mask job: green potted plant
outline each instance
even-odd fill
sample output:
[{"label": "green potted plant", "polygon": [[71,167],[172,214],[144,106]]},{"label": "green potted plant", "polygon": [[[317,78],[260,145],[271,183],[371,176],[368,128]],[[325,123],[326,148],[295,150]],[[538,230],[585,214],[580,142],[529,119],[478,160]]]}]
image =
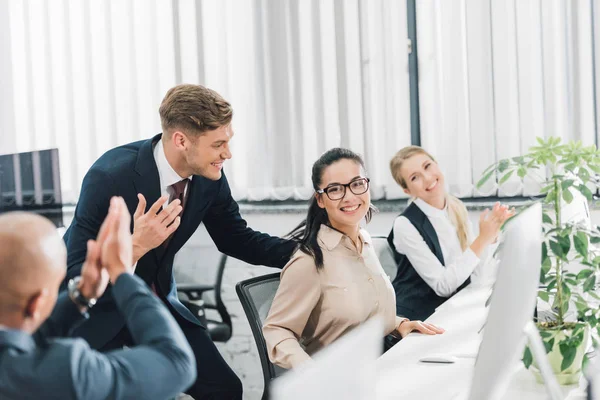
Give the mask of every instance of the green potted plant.
[{"label": "green potted plant", "polygon": [[[530,148],[526,155],[501,160],[487,168],[476,186],[480,187],[492,177],[498,177],[498,183],[502,184],[515,175],[523,180],[527,177],[541,184],[541,194],[546,196],[541,200],[544,206],[543,219],[542,267],[540,279],[541,287],[537,297],[551,305],[551,318],[544,321],[538,319],[536,323],[545,345],[546,351],[555,374],[561,384],[578,383],[585,358],[585,353],[590,335],[596,344],[596,333],[600,333],[598,300],[600,296],[594,292],[600,261],[600,250],[593,245],[600,242],[600,233],[595,229],[590,229],[583,224],[564,221],[561,212],[563,203],[571,203],[577,191],[590,202],[597,186],[596,174],[600,174],[600,153],[595,145],[585,147],[577,140],[562,145],[560,138],[552,137],[545,140],[537,138],[538,144]],[[532,364],[532,353],[526,348],[523,359],[524,364],[528,369]],[[574,272],[575,265],[580,269]],[[535,374],[540,382],[541,377]]]}]

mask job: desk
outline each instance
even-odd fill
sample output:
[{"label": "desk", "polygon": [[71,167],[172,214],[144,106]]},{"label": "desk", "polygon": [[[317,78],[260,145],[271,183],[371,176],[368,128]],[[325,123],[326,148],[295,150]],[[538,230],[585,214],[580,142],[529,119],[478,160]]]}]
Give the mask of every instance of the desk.
[{"label": "desk", "polygon": [[[491,287],[475,287],[469,286],[439,307],[427,321],[443,328],[447,331],[441,335],[431,336],[413,333],[409,335],[376,361],[377,386],[377,400],[395,399],[423,399],[450,400],[461,394],[468,393],[473,375],[476,355],[483,336],[479,332],[486,320],[487,310],[485,303],[491,292]],[[504,399],[513,399],[542,400],[547,398],[545,386],[536,382],[532,373],[524,368],[520,360],[514,367],[514,372]],[[422,356],[442,353],[458,356],[458,362],[451,364],[426,364],[418,361]],[[570,400],[585,399],[584,378],[579,385],[563,386],[564,397]]]}]

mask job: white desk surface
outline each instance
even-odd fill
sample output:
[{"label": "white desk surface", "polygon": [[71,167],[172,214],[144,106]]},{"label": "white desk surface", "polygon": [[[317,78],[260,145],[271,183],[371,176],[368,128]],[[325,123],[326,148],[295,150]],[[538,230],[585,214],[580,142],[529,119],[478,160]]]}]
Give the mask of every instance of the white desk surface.
[{"label": "white desk surface", "polygon": [[[377,385],[377,400],[396,399],[426,399],[430,396],[437,400],[452,399],[458,395],[462,398],[469,390],[474,369],[476,355],[483,335],[478,333],[485,321],[487,314],[485,303],[492,289],[488,287],[467,287],[438,308],[427,321],[446,329],[444,334],[432,336],[413,333],[402,340],[377,360],[376,367]],[[532,373],[524,368],[520,360],[515,367],[515,371],[506,393],[503,399],[547,399],[545,386],[536,382]],[[458,357],[458,362],[451,364],[438,364],[422,363],[418,360],[424,356],[435,354],[449,354]],[[565,400],[585,399],[584,382],[583,377],[579,385],[563,386]]]}]

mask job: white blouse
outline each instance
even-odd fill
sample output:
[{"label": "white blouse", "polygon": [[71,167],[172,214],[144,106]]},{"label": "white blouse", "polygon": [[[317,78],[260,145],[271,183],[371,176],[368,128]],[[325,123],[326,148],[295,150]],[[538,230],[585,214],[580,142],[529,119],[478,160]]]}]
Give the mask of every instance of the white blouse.
[{"label": "white blouse", "polygon": [[[406,217],[400,216],[394,221],[394,245],[398,253],[405,254],[421,278],[441,297],[450,297],[473,273],[475,279],[479,269],[481,259],[468,247],[464,252],[461,248],[456,229],[452,223],[446,206],[442,211],[417,198],[414,202],[428,218],[437,234],[444,260],[445,266],[438,260],[418,231]],[[468,230],[467,235],[468,243],[473,242],[472,223],[468,221],[467,226]]]}]

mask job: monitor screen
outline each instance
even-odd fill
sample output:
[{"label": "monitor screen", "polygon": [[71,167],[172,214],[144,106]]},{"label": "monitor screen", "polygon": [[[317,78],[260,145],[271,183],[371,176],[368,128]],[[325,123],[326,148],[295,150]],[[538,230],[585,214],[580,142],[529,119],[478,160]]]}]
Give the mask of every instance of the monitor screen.
[{"label": "monitor screen", "polygon": [[60,178],[58,148],[38,151],[0,155],[0,213],[12,211],[28,211],[40,214],[48,218],[58,227],[63,227],[62,200]]}]

